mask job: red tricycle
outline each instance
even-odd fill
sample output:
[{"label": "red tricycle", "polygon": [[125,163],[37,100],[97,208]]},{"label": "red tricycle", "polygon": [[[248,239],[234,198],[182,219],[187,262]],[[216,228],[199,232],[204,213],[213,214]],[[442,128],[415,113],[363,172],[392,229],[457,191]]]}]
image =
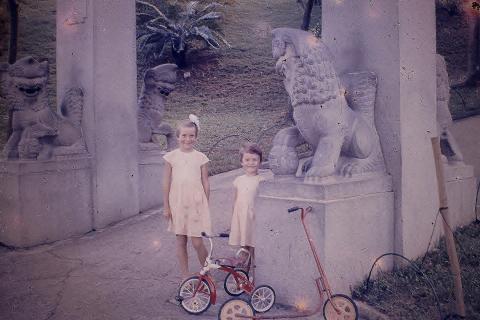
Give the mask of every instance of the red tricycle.
[{"label": "red tricycle", "polygon": [[235,258],[212,258],[213,248],[212,238],[217,237],[228,237],[228,234],[222,233],[216,236],[209,236],[202,232],[202,237],[207,238],[210,244],[209,252],[204,265],[200,272],[184,280],[179,289],[177,298],[180,302],[181,307],[190,314],[200,314],[207,310],[211,304],[215,304],[217,296],[215,283],[209,272],[211,270],[219,270],[227,273],[224,282],[224,288],[227,293],[232,296],[238,296],[245,292],[250,296],[249,305],[257,312],[266,312],[274,305],[275,299],[275,292],[269,285],[262,285],[255,287],[253,282],[249,278],[248,272],[244,271],[244,268],[251,265],[251,257],[249,251],[241,248],[237,253]]},{"label": "red tricycle", "polygon": [[[342,294],[333,294],[322,266],[320,260],[306,224],[305,219],[306,215],[312,211],[312,207],[302,208],[298,207],[294,207],[287,210],[291,213],[301,210],[301,221],[315,261],[319,273],[319,277],[315,279],[316,286],[319,294],[319,303],[315,310],[300,312],[294,314],[280,315],[255,315],[255,308],[246,301],[236,298],[231,299],[225,302],[219,310],[218,319],[223,320],[248,319],[279,319],[307,317],[318,313],[321,309],[323,304],[323,315],[326,320],[358,320],[358,310],[356,305],[350,297]],[[326,300],[324,303],[324,294],[326,294]]]}]

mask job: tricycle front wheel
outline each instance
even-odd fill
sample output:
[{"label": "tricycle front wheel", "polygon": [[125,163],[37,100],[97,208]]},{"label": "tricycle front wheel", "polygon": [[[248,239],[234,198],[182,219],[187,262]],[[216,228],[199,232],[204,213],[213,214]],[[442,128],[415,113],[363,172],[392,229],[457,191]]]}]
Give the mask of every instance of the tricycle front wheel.
[{"label": "tricycle front wheel", "polygon": [[[326,320],[358,320],[358,309],[356,305],[353,300],[349,297],[345,295],[341,294],[336,294],[331,296],[331,299],[327,300],[324,305],[323,310],[323,315]],[[335,310],[333,303],[336,306],[338,311]]]},{"label": "tricycle front wheel", "polygon": [[211,289],[208,284],[206,280],[202,279],[202,280],[197,276],[192,276],[184,281],[181,285],[178,294],[181,300],[181,307],[186,311],[191,314],[197,315],[202,313],[210,307],[211,303]]}]

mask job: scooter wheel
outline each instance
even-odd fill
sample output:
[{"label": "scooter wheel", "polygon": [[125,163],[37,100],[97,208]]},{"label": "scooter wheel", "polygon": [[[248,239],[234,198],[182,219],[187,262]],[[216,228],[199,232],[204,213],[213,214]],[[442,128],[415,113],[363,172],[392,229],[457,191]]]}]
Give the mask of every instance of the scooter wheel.
[{"label": "scooter wheel", "polygon": [[271,286],[265,285],[261,285],[254,289],[251,295],[250,302],[252,306],[255,311],[261,313],[269,311],[274,305],[276,296],[275,292]]},{"label": "scooter wheel", "polygon": [[[238,296],[240,295],[245,291],[239,287],[240,282],[239,284],[235,279],[233,273],[228,273],[224,281],[224,288],[227,293],[228,294],[232,296]],[[243,270],[239,269],[235,269],[235,271],[238,275],[239,279],[239,282],[246,281],[248,281],[248,273]]]},{"label": "scooter wheel", "polygon": [[[253,317],[255,313],[254,310],[247,301],[241,299],[235,298],[231,298],[221,305],[218,315],[218,320],[242,320],[246,319],[243,316],[249,317]],[[240,314],[242,317],[239,317]]]},{"label": "scooter wheel", "polygon": [[193,276],[186,279],[181,285],[179,289],[178,295],[181,302],[181,307],[186,311],[191,314],[197,315],[202,313],[210,307],[211,303],[211,290],[206,280],[201,279],[197,276]]},{"label": "scooter wheel", "polygon": [[[325,302],[323,309],[323,315],[326,320],[358,320],[358,309],[356,305],[353,300],[349,297],[345,295],[341,294],[334,294],[330,299]],[[333,305],[334,303],[338,311],[335,310]]]}]

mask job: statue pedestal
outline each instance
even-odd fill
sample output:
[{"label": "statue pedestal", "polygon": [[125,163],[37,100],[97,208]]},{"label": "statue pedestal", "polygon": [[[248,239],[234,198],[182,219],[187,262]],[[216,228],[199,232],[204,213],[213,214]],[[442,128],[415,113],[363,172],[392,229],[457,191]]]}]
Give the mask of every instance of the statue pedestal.
[{"label": "statue pedestal", "polygon": [[[449,164],[444,164],[444,169],[447,193],[447,198],[449,210],[449,214],[451,223],[451,228],[454,229],[460,226],[464,226],[475,220],[475,207],[476,193],[477,189],[473,166],[467,165],[462,162],[454,162]],[[437,223],[442,222],[440,219]]]},{"label": "statue pedestal", "polygon": [[[274,180],[262,182],[255,207],[257,224],[256,233],[256,284],[269,284],[276,290],[279,303],[292,304],[304,303],[309,308],[313,308],[318,302],[318,295],[314,280],[319,275],[301,223],[299,213],[289,214],[286,209],[295,206],[313,206],[313,211],[307,216],[306,221],[333,290],[337,293],[350,293],[350,287],[363,280],[368,273],[375,258],[386,252],[392,252],[394,240],[393,207],[393,197],[391,176],[375,174],[349,178],[342,178],[320,184],[305,184],[301,178],[276,176]],[[391,260],[387,258],[382,263],[382,269],[387,269]]]},{"label": "statue pedestal", "polygon": [[6,245],[17,247],[28,247],[63,239],[88,232],[92,230],[93,222],[91,158],[86,157],[72,159],[40,161],[0,161],[0,242]]},{"label": "statue pedestal", "polygon": [[163,170],[164,164],[163,155],[166,153],[152,143],[150,148],[144,146],[139,152],[139,199],[140,213],[153,208],[160,208],[163,204]]}]

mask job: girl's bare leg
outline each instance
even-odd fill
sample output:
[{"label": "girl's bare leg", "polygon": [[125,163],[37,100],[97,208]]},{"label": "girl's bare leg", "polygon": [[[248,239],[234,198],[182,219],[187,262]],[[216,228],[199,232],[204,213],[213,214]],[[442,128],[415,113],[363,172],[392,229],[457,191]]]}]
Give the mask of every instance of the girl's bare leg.
[{"label": "girl's bare leg", "polygon": [[176,235],[176,250],[177,256],[180,266],[180,270],[182,278],[184,279],[189,275],[188,268],[188,263],[187,242],[187,236],[183,235]]},{"label": "girl's bare leg", "polygon": [[242,248],[248,250],[249,254],[250,252],[250,257],[247,266],[247,272],[253,279],[254,275],[254,266],[255,268],[254,261],[254,247],[248,246],[242,246]]},{"label": "girl's bare leg", "polygon": [[204,265],[208,252],[201,237],[191,237],[193,247],[196,250],[198,259],[202,267]]},{"label": "girl's bare leg", "polygon": [[250,268],[251,272],[250,275],[251,279],[255,279],[255,267],[256,269],[255,262],[255,253],[254,255],[255,248],[253,247],[249,247],[250,252],[251,256],[250,263]]}]

